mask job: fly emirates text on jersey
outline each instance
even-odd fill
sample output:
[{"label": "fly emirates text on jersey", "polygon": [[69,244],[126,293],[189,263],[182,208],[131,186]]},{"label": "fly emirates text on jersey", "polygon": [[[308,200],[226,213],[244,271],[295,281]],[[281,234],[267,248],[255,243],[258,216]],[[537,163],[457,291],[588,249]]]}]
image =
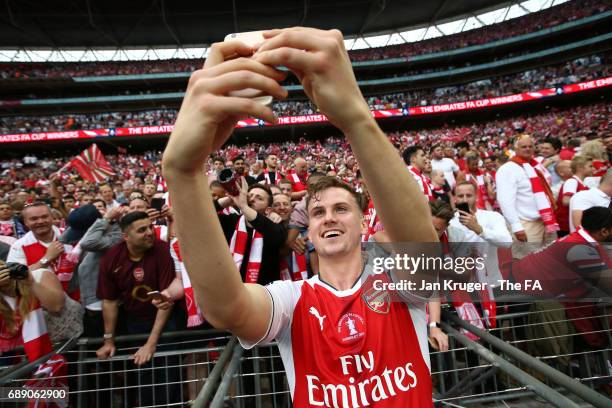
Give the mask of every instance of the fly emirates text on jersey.
[{"label": "fly emirates text on jersey", "polygon": [[[373,351],[369,351],[364,355],[360,354],[341,356],[339,360],[344,375],[348,377],[348,384],[322,384],[318,376],[312,375],[306,375],[308,388],[309,402],[310,406],[343,407],[349,407],[356,408],[369,406],[373,403],[379,402],[395,396],[399,393],[408,392],[418,384],[417,375],[412,369],[413,363],[407,363],[394,368],[385,368],[380,375],[373,375],[358,382],[354,378],[353,374],[372,373],[375,366],[375,360]],[[321,394],[324,396],[321,401]]]}]

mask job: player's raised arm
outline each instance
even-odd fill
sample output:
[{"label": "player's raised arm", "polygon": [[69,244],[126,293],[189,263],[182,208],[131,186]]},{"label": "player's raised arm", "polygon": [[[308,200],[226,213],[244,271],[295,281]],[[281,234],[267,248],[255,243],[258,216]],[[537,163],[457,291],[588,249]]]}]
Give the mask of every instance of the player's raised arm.
[{"label": "player's raised arm", "polygon": [[307,95],[335,126],[342,130],[349,141],[385,229],[391,241],[400,242],[434,242],[438,239],[433,228],[429,209],[417,185],[406,169],[398,153],[374,120],[357,84],[341,33],[337,30],[326,31],[310,28],[297,27],[283,30],[273,30],[263,33],[267,40],[259,49],[255,56],[258,61],[270,66],[286,66],[298,76]]},{"label": "player's raised arm", "polygon": [[251,116],[274,122],[275,118],[270,108],[250,99],[226,96],[229,92],[253,87],[279,99],[286,97],[286,91],[277,83],[285,77],[283,73],[250,58],[253,52],[251,48],[237,41],[213,44],[203,69],[192,74],[176,123],[163,157],[163,170],[172,201],[176,229],[186,266],[200,307],[207,320],[216,327],[230,330],[244,339],[256,341],[265,335],[271,314],[271,302],[264,288],[258,285],[244,285],[231,256],[215,210],[203,167],[207,157],[227,140],[239,119]]}]

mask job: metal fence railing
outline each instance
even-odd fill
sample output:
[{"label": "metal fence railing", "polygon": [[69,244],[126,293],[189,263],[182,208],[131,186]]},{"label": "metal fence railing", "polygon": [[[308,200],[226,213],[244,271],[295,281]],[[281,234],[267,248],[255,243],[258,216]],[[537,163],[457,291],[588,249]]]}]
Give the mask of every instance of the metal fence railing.
[{"label": "metal fence railing", "polygon": [[[497,319],[498,327],[487,332],[475,332],[473,326],[459,320],[454,314],[446,312],[446,323],[444,327],[449,335],[449,350],[444,352],[430,350],[432,380],[434,387],[433,398],[436,406],[444,407],[483,406],[483,404],[511,402],[545,407],[612,406],[605,388],[610,382],[609,362],[610,344],[600,348],[572,350],[565,355],[540,354],[537,358],[522,351],[549,339],[534,336],[527,328],[537,325],[556,324],[572,325],[574,321],[588,318],[601,320],[603,326],[599,331],[609,339],[612,334],[607,320],[612,316],[605,306],[598,307],[598,314],[581,318],[540,319],[541,315],[560,311],[549,308],[545,311],[531,309],[534,304],[509,304],[500,306]],[[232,406],[237,407],[291,407],[291,398],[277,345],[264,345],[244,352],[238,345],[236,350],[228,350],[228,363],[210,407]],[[567,376],[562,367],[557,363],[560,357],[566,357],[571,376]],[[473,341],[458,330],[463,329],[482,336],[478,341]],[[547,337],[556,338],[580,336],[586,334],[575,331],[570,334],[561,334]],[[492,339],[498,340],[509,347],[502,350]],[[582,305],[571,306],[578,309]],[[205,407],[195,403],[195,407]]]},{"label": "metal fence railing", "polygon": [[[454,313],[444,312],[444,328],[449,335],[449,351],[431,351],[431,372],[434,389],[433,401],[440,407],[480,406],[484,404],[513,402],[520,405],[529,400],[531,405],[572,407],[577,406],[611,407],[610,393],[612,388],[612,332],[610,325],[612,314],[609,305],[578,304],[544,308],[530,304],[509,304],[498,307],[497,328],[483,331],[459,319]],[[276,344],[259,346],[245,352],[229,333],[209,330],[164,333],[153,360],[148,364],[138,367],[133,364],[133,353],[147,340],[145,335],[125,336],[116,338],[117,354],[108,360],[97,360],[96,352],[103,340],[87,338],[72,339],[57,349],[67,360],[67,374],[55,378],[67,385],[70,407],[163,407],[167,406],[277,408],[292,406],[287,379]],[[37,367],[50,356],[45,356],[33,363],[22,362],[0,372],[0,387],[21,388],[29,380]],[[595,334],[604,345],[595,347],[579,339]],[[597,320],[595,329],[585,332],[581,321]],[[468,331],[480,338],[476,342],[465,335]],[[566,344],[555,353],[554,342]],[[590,307],[588,314],[576,312]],[[0,403],[0,407],[16,405]]]},{"label": "metal fence railing", "polygon": [[[154,358],[148,363],[137,367],[133,362],[133,354],[146,341],[147,335],[118,336],[115,342],[117,349],[115,356],[106,360],[99,360],[96,355],[96,351],[101,345],[102,339],[81,338],[60,350],[67,361],[67,374],[54,377],[56,381],[66,384],[68,388],[68,397],[71,407],[95,407],[108,408],[185,406],[194,400],[204,385],[212,368],[229,340],[229,334],[207,329],[206,331],[186,331],[165,333],[161,338]],[[35,363],[21,364],[21,368],[4,371],[0,377],[0,386],[14,388],[23,387],[41,361]]]}]

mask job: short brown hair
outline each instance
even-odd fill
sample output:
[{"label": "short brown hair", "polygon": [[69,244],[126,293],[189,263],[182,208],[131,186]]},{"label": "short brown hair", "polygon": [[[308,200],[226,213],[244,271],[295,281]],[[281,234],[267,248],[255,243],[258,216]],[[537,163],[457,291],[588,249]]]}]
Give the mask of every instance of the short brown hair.
[{"label": "short brown hair", "polygon": [[451,206],[447,203],[441,200],[437,200],[435,201],[430,201],[429,203],[432,217],[435,217],[439,218],[444,219],[447,223],[454,218],[454,212]]},{"label": "short brown hair", "polygon": [[248,192],[252,191],[254,189],[260,189],[266,192],[268,196],[268,207],[272,206],[273,202],[273,195],[271,190],[268,186],[263,184],[255,183],[248,187]]},{"label": "short brown hair", "polygon": [[311,199],[321,192],[331,188],[338,188],[343,189],[347,191],[352,195],[355,200],[356,205],[361,209],[363,207],[362,202],[362,196],[358,193],[350,186],[337,178],[332,176],[323,176],[318,180],[314,183],[308,185],[308,193],[306,205],[306,209],[309,206]]},{"label": "short brown hair", "polygon": [[455,192],[457,188],[457,187],[464,186],[471,186],[476,194],[477,190],[476,186],[472,183],[464,180],[465,181],[458,182],[455,187]]}]

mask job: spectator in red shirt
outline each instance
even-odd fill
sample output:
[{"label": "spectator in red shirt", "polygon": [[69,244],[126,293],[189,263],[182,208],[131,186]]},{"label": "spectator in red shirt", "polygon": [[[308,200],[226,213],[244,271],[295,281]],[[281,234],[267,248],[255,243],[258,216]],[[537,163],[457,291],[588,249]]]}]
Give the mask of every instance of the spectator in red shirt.
[{"label": "spectator in red shirt", "polygon": [[470,148],[470,146],[468,142],[464,141],[460,141],[455,144],[455,148],[457,152],[457,157],[455,160],[456,163],[459,167],[460,171],[465,172],[467,169],[467,164],[464,157],[468,152]]},{"label": "spectator in red shirt", "polygon": [[114,337],[117,329],[118,317],[121,308],[122,321],[129,322],[126,328],[127,334],[138,334],[149,333],[149,340],[134,354],[134,362],[138,365],[146,363],[153,357],[160,336],[171,314],[171,309],[159,310],[152,304],[148,293],[154,291],[162,291],[168,287],[176,275],[168,244],[156,239],[151,220],[145,212],[136,211],[128,214],[121,219],[120,224],[124,241],[109,249],[100,262],[97,297],[103,300],[103,312],[105,332],[104,337],[104,344],[97,352],[98,358],[107,358],[115,353]]}]

